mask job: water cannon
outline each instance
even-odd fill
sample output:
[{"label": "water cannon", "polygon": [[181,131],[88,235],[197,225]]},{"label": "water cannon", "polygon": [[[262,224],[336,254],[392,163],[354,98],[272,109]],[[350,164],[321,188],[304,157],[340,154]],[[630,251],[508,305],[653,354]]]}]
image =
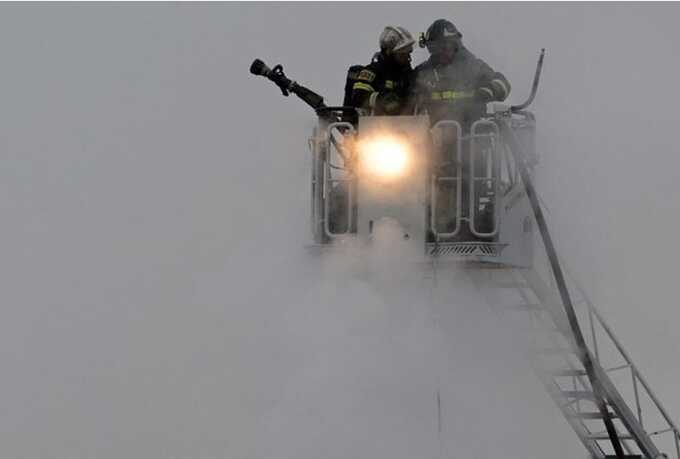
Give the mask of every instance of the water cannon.
[{"label": "water cannon", "polygon": [[250,70],[251,74],[258,75],[267,76],[271,74],[271,70],[263,61],[259,59],[255,59],[251,65]]},{"label": "water cannon", "polygon": [[281,65],[274,66],[274,71],[266,65],[261,59],[255,59],[250,67],[250,73],[254,75],[261,76],[267,78],[279,86],[284,96],[289,96],[288,88],[292,82],[286,78]]},{"label": "water cannon", "polygon": [[281,90],[283,95],[288,97],[291,92],[296,95],[315,110],[317,110],[325,107],[323,97],[305,87],[300,85],[296,82],[286,77],[281,64],[278,64],[270,69],[261,59],[255,59],[250,66],[250,73],[254,75],[265,77],[277,85]]}]

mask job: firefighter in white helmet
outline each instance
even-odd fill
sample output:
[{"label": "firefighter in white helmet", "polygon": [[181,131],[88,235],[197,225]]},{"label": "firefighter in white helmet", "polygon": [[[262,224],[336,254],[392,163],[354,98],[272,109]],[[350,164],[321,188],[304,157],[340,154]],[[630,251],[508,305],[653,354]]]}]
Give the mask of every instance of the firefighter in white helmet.
[{"label": "firefighter in white helmet", "polygon": [[411,55],[415,42],[409,31],[399,26],[387,26],[381,34],[379,40],[380,51],[375,54],[370,64],[351,68],[348,77],[348,84],[346,98],[346,105],[367,110],[376,115],[396,115],[403,114],[407,109],[407,102],[409,95],[409,83],[412,71],[411,62]]}]

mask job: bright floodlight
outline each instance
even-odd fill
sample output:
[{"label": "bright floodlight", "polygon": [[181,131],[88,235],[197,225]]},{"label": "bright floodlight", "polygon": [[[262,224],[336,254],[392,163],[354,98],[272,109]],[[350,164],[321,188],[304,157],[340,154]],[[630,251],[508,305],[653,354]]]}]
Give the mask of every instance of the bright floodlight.
[{"label": "bright floodlight", "polygon": [[365,171],[383,178],[394,178],[401,175],[405,171],[408,160],[408,154],[406,146],[401,142],[392,138],[379,138],[368,140],[361,145],[361,160]]}]

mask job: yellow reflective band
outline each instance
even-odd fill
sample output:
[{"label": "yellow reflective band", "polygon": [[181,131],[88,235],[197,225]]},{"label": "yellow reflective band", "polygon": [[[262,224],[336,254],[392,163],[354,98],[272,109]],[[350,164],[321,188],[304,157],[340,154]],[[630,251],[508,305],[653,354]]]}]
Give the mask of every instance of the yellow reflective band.
[{"label": "yellow reflective band", "polygon": [[395,82],[391,80],[386,80],[385,83],[385,88],[388,89],[394,89],[395,86]]},{"label": "yellow reflective band", "polygon": [[370,95],[369,100],[369,106],[371,109],[375,108],[376,103],[377,101],[377,97],[379,94],[378,92],[374,92]]},{"label": "yellow reflective band", "polygon": [[368,70],[365,69],[360,72],[359,73],[357,79],[366,81],[371,82],[375,79],[376,75],[372,72]]},{"label": "yellow reflective band", "polygon": [[474,93],[470,91],[444,91],[440,92],[431,92],[431,100],[455,100],[469,98],[474,96]]},{"label": "yellow reflective band", "polygon": [[353,89],[359,89],[371,92],[373,92],[375,91],[373,87],[370,85],[366,83],[361,82],[357,82],[353,85]]}]

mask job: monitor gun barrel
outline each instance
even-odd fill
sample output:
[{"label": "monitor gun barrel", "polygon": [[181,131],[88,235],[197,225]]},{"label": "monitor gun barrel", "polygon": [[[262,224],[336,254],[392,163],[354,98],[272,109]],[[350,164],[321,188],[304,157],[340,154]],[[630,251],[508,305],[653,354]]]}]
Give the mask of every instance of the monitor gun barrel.
[{"label": "monitor gun barrel", "polygon": [[316,111],[322,108],[326,107],[323,97],[305,87],[300,85],[296,82],[287,78],[283,71],[282,64],[275,65],[273,69],[268,67],[261,59],[255,59],[251,65],[250,70],[251,74],[262,76],[274,82],[281,90],[284,96],[289,96],[289,93],[293,93]]}]

